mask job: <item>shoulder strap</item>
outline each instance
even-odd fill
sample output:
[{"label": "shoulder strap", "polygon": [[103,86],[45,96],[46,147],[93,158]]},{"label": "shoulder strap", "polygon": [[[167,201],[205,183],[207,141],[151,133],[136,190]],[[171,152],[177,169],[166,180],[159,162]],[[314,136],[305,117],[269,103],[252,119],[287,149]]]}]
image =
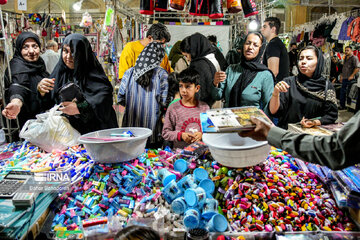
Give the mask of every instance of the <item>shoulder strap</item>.
[{"label": "shoulder strap", "polygon": [[326,81],[326,85],[324,93],[325,101],[327,100],[327,93],[329,81],[327,79]]}]

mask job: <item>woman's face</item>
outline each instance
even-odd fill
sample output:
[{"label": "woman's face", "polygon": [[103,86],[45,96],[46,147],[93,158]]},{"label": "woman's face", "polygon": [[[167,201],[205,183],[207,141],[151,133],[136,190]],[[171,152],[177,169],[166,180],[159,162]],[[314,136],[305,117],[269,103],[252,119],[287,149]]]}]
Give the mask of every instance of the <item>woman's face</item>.
[{"label": "woman's face", "polygon": [[62,58],[66,66],[71,69],[74,69],[74,60],[72,55],[71,50],[69,45],[64,44],[62,54]]},{"label": "woman's face", "polygon": [[182,52],[182,55],[184,55],[188,61],[189,62],[191,62],[191,54],[189,53]]},{"label": "woman's face", "polygon": [[315,71],[317,64],[318,59],[314,50],[312,49],[305,49],[307,50],[303,50],[300,54],[298,65],[301,73],[310,78],[312,77]]},{"label": "woman's face", "polygon": [[262,42],[259,36],[255,34],[249,34],[245,42],[243,47],[244,51],[244,55],[245,59],[249,61],[253,59],[258,55]]},{"label": "woman's face", "polygon": [[32,38],[28,38],[23,44],[21,51],[22,56],[26,61],[31,62],[35,62],[39,59],[40,53],[40,48],[36,41]]}]

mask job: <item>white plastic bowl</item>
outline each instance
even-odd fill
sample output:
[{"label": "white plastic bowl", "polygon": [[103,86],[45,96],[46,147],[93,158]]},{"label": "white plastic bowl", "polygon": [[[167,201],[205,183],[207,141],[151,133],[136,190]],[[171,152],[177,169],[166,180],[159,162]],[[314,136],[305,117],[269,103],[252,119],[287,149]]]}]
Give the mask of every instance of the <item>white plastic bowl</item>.
[{"label": "white plastic bowl", "polygon": [[[127,127],[129,128],[115,128],[109,129],[88,133],[83,135],[79,138],[79,142],[83,144],[91,157],[94,161],[104,163],[113,163],[126,161],[131,160],[137,157],[143,153],[145,148],[146,142],[148,137],[152,135],[152,130],[147,128]],[[82,138],[84,137],[99,137],[110,138],[110,133],[122,133],[125,131],[131,131],[135,137],[131,137],[126,139],[126,140],[104,141],[88,140]]]},{"label": "white plastic bowl", "polygon": [[220,134],[212,133],[210,134],[203,134],[203,142],[207,144],[212,155],[215,160],[221,164],[229,167],[240,168],[252,166],[256,165],[266,160],[270,150],[270,145],[268,145],[267,141],[256,141],[250,138],[245,138],[241,137],[236,133],[222,133]]}]

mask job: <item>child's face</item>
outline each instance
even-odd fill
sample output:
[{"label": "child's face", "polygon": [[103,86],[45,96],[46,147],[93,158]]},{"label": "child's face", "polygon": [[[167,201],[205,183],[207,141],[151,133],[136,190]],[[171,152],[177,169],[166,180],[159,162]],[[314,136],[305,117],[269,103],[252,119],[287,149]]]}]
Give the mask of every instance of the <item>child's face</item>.
[{"label": "child's face", "polygon": [[195,94],[199,91],[200,87],[200,85],[197,85],[197,86],[193,83],[185,83],[181,81],[180,80],[179,87],[179,91],[182,99],[186,100],[190,100],[195,97]]}]

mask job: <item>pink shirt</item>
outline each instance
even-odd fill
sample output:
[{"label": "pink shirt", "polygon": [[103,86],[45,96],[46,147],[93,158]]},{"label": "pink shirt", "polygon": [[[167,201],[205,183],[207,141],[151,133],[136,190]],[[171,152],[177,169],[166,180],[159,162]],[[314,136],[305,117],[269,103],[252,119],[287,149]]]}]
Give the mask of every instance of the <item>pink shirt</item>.
[{"label": "pink shirt", "polygon": [[184,132],[188,132],[192,133],[201,131],[200,113],[206,112],[210,108],[205,102],[199,101],[197,105],[193,107],[184,106],[181,101],[173,103],[168,109],[166,113],[165,120],[162,133],[163,139],[174,142],[174,148],[183,148],[188,145],[188,144],[181,139],[181,134]]}]

